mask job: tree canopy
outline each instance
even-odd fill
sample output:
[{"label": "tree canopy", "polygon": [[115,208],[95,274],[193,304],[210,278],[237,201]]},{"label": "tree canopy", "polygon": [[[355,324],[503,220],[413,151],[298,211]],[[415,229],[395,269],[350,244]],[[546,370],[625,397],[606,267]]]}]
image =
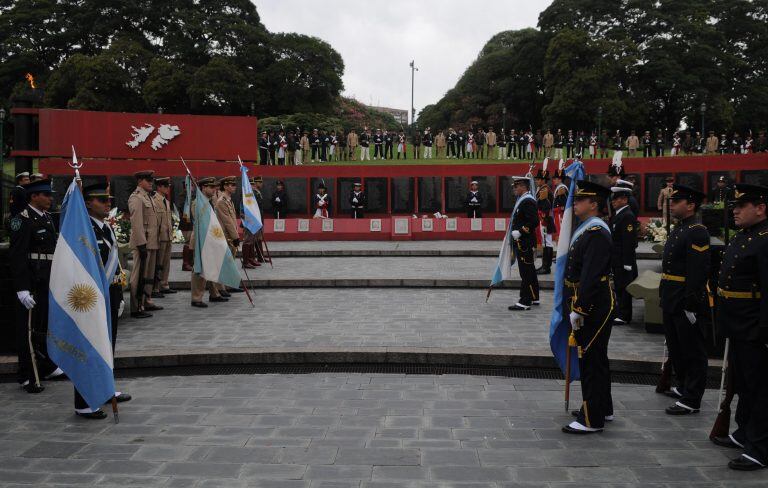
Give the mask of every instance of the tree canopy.
[{"label": "tree canopy", "polygon": [[[271,34],[261,23],[255,5],[249,0],[0,0],[0,91],[6,97],[25,88],[25,73],[32,73],[45,93],[44,102],[48,107],[116,111],[157,111],[208,114],[249,114],[251,110],[260,115],[302,112],[328,112],[333,107],[342,88],[343,59],[331,46],[317,38],[295,34]],[[0,102],[8,107],[8,97]]]},{"label": "tree canopy", "polygon": [[435,104],[425,107],[419,116],[419,124],[443,127],[455,125],[499,124],[503,107],[508,109],[507,122],[514,126],[561,127],[589,130],[597,126],[599,106],[603,126],[620,129],[676,130],[681,123],[698,127],[702,116],[702,103],[707,127],[719,130],[740,130],[765,128],[768,117],[768,0],[555,0],[540,16],[537,29],[502,32],[491,38],[454,88]]}]

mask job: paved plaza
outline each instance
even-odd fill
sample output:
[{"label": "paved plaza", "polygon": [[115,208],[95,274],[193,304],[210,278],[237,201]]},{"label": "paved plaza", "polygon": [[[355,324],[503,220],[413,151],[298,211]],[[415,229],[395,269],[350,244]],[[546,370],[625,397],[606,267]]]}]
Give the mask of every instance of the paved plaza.
[{"label": "paved plaza", "polygon": [[[511,312],[506,309],[518,299],[519,291],[510,289],[497,290],[492,293],[489,303],[485,303],[486,290],[385,288],[290,288],[286,289],[255,289],[253,295],[256,307],[252,308],[244,294],[235,294],[227,304],[213,303],[206,309],[191,308],[189,292],[182,292],[155,301],[167,308],[148,319],[127,319],[121,322],[117,344],[117,355],[153,350],[209,350],[256,347],[306,349],[330,347],[349,348],[374,347],[427,348],[471,348],[479,352],[486,348],[500,348],[549,354],[548,334],[552,304],[552,291],[542,292],[541,305],[524,312]],[[609,352],[614,357],[660,361],[663,355],[663,336],[646,333],[642,324],[642,304],[635,302],[636,324],[613,328]]]},{"label": "paved plaza", "polygon": [[[725,464],[736,452],[715,446],[706,439],[714,417],[716,391],[708,390],[700,414],[683,418],[666,416],[662,411],[672,400],[654,393],[653,387],[613,384],[616,418],[603,433],[587,437],[567,436],[559,428],[571,418],[563,412],[563,381],[469,376],[336,374],[161,377],[117,380],[119,387],[135,396],[133,401],[121,405],[120,422],[82,420],[72,414],[72,389],[68,382],[53,382],[41,395],[29,396],[13,384],[0,384],[0,486],[279,487],[377,487],[645,487],[765,487],[765,472],[745,473],[729,471]],[[573,387],[572,406],[580,402],[578,382]]]}]

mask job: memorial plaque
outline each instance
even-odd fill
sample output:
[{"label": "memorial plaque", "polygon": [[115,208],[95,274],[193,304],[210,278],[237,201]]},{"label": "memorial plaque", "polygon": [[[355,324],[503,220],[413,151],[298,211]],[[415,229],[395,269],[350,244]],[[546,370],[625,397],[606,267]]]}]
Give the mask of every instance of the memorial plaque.
[{"label": "memorial plaque", "polygon": [[273,231],[276,232],[285,232],[285,220],[283,219],[277,219],[273,221]]},{"label": "memorial plaque", "polygon": [[298,219],[297,223],[298,227],[297,228],[298,232],[308,232],[310,228],[310,220],[308,219]]},{"label": "memorial plaque", "polygon": [[418,212],[431,214],[442,210],[442,178],[438,177],[418,177],[419,192],[418,199]]},{"label": "memorial plaque", "polygon": [[457,231],[457,219],[455,218],[450,218],[446,219],[446,231],[450,231],[453,232]]},{"label": "memorial plaque", "polygon": [[469,189],[469,177],[445,177],[445,183],[446,213],[460,213],[465,214],[466,210],[465,202]]},{"label": "memorial plaque", "polygon": [[433,228],[434,223],[433,219],[421,219],[421,230],[424,232],[432,232],[434,228],[434,226]]},{"label": "memorial plaque", "polygon": [[472,218],[471,221],[471,231],[482,231],[482,218]]},{"label": "memorial plaque", "polygon": [[380,232],[381,230],[382,223],[381,219],[371,219],[370,222],[370,232]]},{"label": "memorial plaque", "polygon": [[409,230],[409,220],[411,219],[405,218],[394,218],[395,225],[394,232],[396,234],[408,234]]},{"label": "memorial plaque", "polygon": [[498,218],[494,219],[494,230],[497,231],[506,231],[507,227],[506,219],[504,218]]},{"label": "memorial plaque", "polygon": [[391,178],[391,205],[393,214],[401,213],[406,213],[410,215],[414,212],[415,201],[414,194],[415,183],[413,178]]},{"label": "memorial plaque", "polygon": [[333,219],[327,218],[329,219],[322,219],[322,231],[325,232],[333,232],[334,228],[334,224]]}]

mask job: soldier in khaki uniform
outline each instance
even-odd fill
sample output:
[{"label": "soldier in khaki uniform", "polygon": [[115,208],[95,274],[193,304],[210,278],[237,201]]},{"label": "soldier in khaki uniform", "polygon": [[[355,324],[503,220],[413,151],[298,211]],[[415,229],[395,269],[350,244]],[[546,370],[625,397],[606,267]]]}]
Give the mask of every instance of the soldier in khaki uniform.
[{"label": "soldier in khaki uniform", "polygon": [[[129,198],[128,203],[131,225],[131,231],[129,245],[132,249],[133,267],[130,282],[131,293],[130,300],[131,317],[140,318],[145,318],[153,316],[147,312],[163,309],[151,302],[151,296],[159,243],[158,236],[160,228],[157,209],[154,203],[152,187],[154,171],[148,170],[135,173],[137,181],[137,187]],[[142,276],[144,281],[143,290],[139,290],[139,286]]]},{"label": "soldier in khaki uniform", "polygon": [[161,178],[155,178],[155,182],[157,193],[153,196],[156,200],[156,205],[160,210],[158,214],[160,221],[159,244],[157,263],[157,271],[158,279],[155,280],[152,297],[155,298],[161,298],[166,294],[173,294],[177,292],[169,287],[169,276],[171,259],[173,224],[173,205],[170,201],[170,177],[165,177]]},{"label": "soldier in khaki uniform", "polygon": [[359,142],[359,138],[354,129],[353,128],[347,136],[347,148],[348,146],[350,160],[356,160],[356,153]]},{"label": "soldier in khaki uniform", "polygon": [[219,182],[220,191],[218,199],[215,206],[215,211],[218,219],[224,231],[225,237],[232,253],[236,258],[238,248],[240,241],[237,229],[237,214],[232,199],[232,195],[236,192],[237,186],[237,179],[233,176],[229,176],[221,179]]},{"label": "soldier in khaki uniform", "polygon": [[486,142],[488,149],[487,156],[488,154],[488,159],[493,159],[493,154],[495,150],[495,147],[497,143],[497,136],[493,129],[493,127],[489,127],[488,131],[486,134]]},{"label": "soldier in khaki uniform", "polygon": [[[205,308],[209,307],[202,300],[205,289],[207,284],[209,292],[209,302],[228,302],[227,298],[223,297],[215,283],[206,281],[202,276],[193,270],[191,277],[191,303],[192,307]],[[208,199],[212,207],[215,203],[214,198],[216,195],[218,185],[213,177],[198,179],[197,184],[204,196]],[[190,242],[190,246],[194,255],[195,243],[195,235],[193,230]],[[191,205],[191,213],[194,217],[196,205],[203,203],[196,200]]]}]

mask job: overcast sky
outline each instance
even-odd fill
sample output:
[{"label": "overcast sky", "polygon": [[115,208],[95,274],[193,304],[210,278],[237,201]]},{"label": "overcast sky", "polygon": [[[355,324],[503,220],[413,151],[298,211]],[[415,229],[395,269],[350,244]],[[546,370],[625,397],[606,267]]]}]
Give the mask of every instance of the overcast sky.
[{"label": "overcast sky", "polygon": [[387,0],[374,2],[363,0],[323,0],[318,2],[306,0],[253,0],[264,25],[270,32],[294,32],[314,36],[326,41],[341,54],[345,65],[343,78],[345,94],[364,103],[410,110],[411,84],[409,62],[414,58],[417,69],[415,83],[415,105],[417,112],[426,105],[437,102],[458,80],[464,71],[474,60],[485,43],[497,32],[536,26],[539,14],[552,0],[485,0],[481,1],[435,0]]}]

